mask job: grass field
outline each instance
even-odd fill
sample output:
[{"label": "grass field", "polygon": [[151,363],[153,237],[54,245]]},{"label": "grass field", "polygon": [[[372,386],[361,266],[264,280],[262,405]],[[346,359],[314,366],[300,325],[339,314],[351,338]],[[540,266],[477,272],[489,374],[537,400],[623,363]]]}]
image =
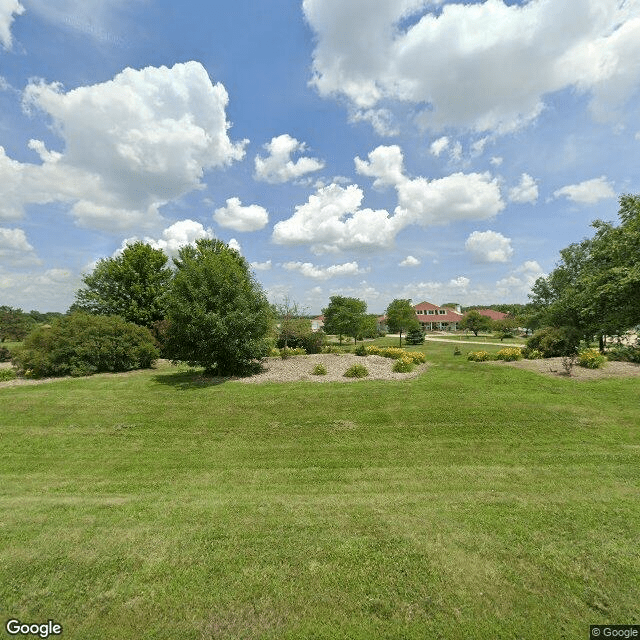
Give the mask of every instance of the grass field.
[{"label": "grass field", "polygon": [[429,343],[422,348],[432,364],[421,378],[400,382],[249,384],[205,382],[192,371],[167,366],[156,370],[60,381],[41,385],[0,388],[0,618],[40,623],[50,618],[63,625],[63,639],[260,639],[588,638],[590,624],[640,623],[640,389],[637,378],[588,382],[550,378],[519,370],[473,363],[452,355],[455,344]]}]

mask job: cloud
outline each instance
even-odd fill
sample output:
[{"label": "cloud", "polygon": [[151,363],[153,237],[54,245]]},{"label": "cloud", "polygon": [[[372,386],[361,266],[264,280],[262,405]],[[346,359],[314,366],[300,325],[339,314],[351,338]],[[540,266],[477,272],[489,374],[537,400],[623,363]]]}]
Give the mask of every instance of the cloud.
[{"label": "cloud", "polygon": [[344,96],[359,110],[373,109],[384,99],[426,106],[417,118],[421,126],[437,131],[453,126],[479,131],[510,132],[534,120],[543,111],[545,95],[571,87],[590,96],[592,110],[599,118],[621,103],[635,91],[640,79],[640,68],[635,62],[640,56],[640,23],[636,1],[603,3],[599,0],[531,0],[525,4],[491,0],[479,3],[432,3],[425,0],[349,0],[303,0],[304,15],[315,34],[312,84],[322,97]]},{"label": "cloud", "polygon": [[76,290],[81,285],[80,278],[67,269],[53,268],[43,271],[5,271],[0,264],[0,291],[4,304],[25,309],[54,310],[66,310],[72,301]]},{"label": "cloud", "polygon": [[555,198],[565,197],[571,201],[583,204],[593,204],[603,199],[613,198],[616,195],[612,185],[607,179],[605,175],[601,177],[585,181],[577,184],[565,186],[557,190],[553,194]]},{"label": "cloud", "polygon": [[430,151],[433,156],[439,157],[441,153],[449,147],[450,141],[447,136],[443,136],[432,142],[430,146]]},{"label": "cloud", "polygon": [[505,208],[502,200],[498,180],[491,177],[489,173],[457,173],[437,179],[431,180],[421,177],[410,179],[404,174],[402,150],[396,145],[378,147],[368,154],[368,161],[355,158],[356,170],[359,174],[374,177],[374,187],[392,185],[397,189],[398,203],[393,220],[398,228],[403,228],[409,224],[418,224],[425,226],[444,224],[457,220],[482,220],[492,218]]},{"label": "cloud", "polygon": [[13,266],[21,266],[31,264],[40,264],[41,262],[36,256],[34,248],[28,241],[24,230],[17,228],[6,228],[0,227],[0,257],[5,264]]},{"label": "cloud", "polygon": [[373,127],[377,134],[384,137],[394,136],[399,134],[399,129],[393,125],[394,118],[390,110],[386,109],[353,109],[349,116],[349,122],[355,123],[360,122],[369,122]]},{"label": "cloud", "polygon": [[234,197],[226,200],[226,206],[215,210],[214,217],[217,223],[223,227],[242,232],[255,231],[263,228],[268,222],[268,213],[263,207],[256,205],[242,206],[239,198]]},{"label": "cloud", "polygon": [[[156,249],[160,249],[166,253],[170,258],[176,257],[179,251],[183,246],[190,245],[195,245],[196,240],[201,239],[212,239],[215,237],[211,229],[205,229],[201,223],[188,219],[175,222],[162,232],[162,237],[158,239],[148,237],[144,237],[144,242]],[[124,240],[121,246],[114,255],[120,254],[126,246],[137,241],[138,237],[132,237]]]},{"label": "cloud", "polygon": [[270,260],[265,261],[267,262],[251,262],[250,264],[251,268],[255,270],[256,271],[267,271],[271,270],[272,266],[272,261]]},{"label": "cloud", "polygon": [[511,239],[504,236],[498,232],[490,231],[480,232],[475,230],[467,239],[465,243],[465,249],[471,253],[478,262],[508,262],[513,254],[513,250],[511,246]]},{"label": "cloud", "polygon": [[509,190],[509,201],[516,203],[535,203],[538,198],[538,187],[534,178],[526,173],[523,173],[519,184]]},{"label": "cloud", "polygon": [[231,238],[227,243],[230,248],[233,249],[242,255],[242,248],[240,244],[235,238]]},{"label": "cloud", "polygon": [[421,261],[413,256],[409,255],[403,260],[399,263],[399,266],[404,267],[412,267],[417,266],[421,264]]},{"label": "cloud", "polygon": [[109,230],[129,228],[157,222],[161,205],[201,187],[205,170],[223,167],[243,157],[245,142],[232,143],[227,134],[229,126],[224,112],[229,98],[222,84],[213,84],[203,66],[195,61],[171,67],[150,67],[140,70],[126,69],[110,81],[65,92],[59,84],[33,81],[25,88],[23,103],[27,111],[41,111],[51,118],[53,129],[64,141],[64,153],[49,152],[41,141],[31,141],[29,146],[40,155],[41,164],[17,163],[0,152],[0,193],[7,209],[4,218],[18,218],[27,203],[67,202],[79,224]]},{"label": "cloud", "polygon": [[360,209],[364,192],[356,185],[343,186],[332,184],[318,189],[315,194],[310,196],[307,203],[296,207],[293,216],[288,219],[277,223],[274,227],[272,238],[275,243],[288,245],[309,244],[315,253],[322,253],[354,248],[359,249],[370,249],[386,247],[392,243],[398,230],[398,226],[385,210]]},{"label": "cloud", "polygon": [[494,156],[490,158],[490,164],[493,166],[497,167],[501,166],[503,162],[503,158]]},{"label": "cloud", "polygon": [[514,270],[506,277],[497,281],[495,290],[497,295],[504,299],[517,299],[525,297],[531,290],[534,284],[537,279],[546,275],[540,266],[536,261],[530,260],[525,262]]},{"label": "cloud", "polygon": [[402,150],[396,145],[378,147],[368,154],[368,160],[354,159],[357,173],[374,178],[373,187],[395,186],[399,202],[392,216],[385,210],[360,209],[364,192],[355,184],[344,188],[336,184],[319,187],[306,204],[297,206],[293,217],[275,224],[272,239],[277,244],[309,244],[315,253],[353,249],[379,249],[391,246],[398,232],[413,223],[423,226],[440,225],[459,220],[485,220],[493,217],[504,208],[498,181],[487,173],[455,174],[431,181],[421,177],[412,180],[404,174]]},{"label": "cloud", "polygon": [[324,162],[311,157],[300,157],[295,163],[291,159],[291,154],[306,150],[306,145],[287,134],[283,134],[274,138],[263,147],[270,153],[266,158],[255,156],[255,178],[272,184],[284,183],[301,177],[309,173],[317,171],[324,167]]},{"label": "cloud", "polygon": [[338,276],[351,276],[366,273],[369,269],[360,269],[356,261],[347,263],[334,265],[324,268],[316,266],[308,262],[289,262],[282,265],[284,269],[291,271],[297,271],[306,277],[323,280]]},{"label": "cloud", "polygon": [[12,49],[12,40],[11,27],[15,17],[21,15],[25,10],[18,0],[0,0],[0,43],[6,51]]}]

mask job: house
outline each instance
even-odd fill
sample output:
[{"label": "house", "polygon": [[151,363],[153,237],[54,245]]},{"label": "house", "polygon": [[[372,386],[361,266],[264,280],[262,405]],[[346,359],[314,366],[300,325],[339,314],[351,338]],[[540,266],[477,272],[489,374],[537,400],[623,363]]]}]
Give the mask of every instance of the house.
[{"label": "house", "polygon": [[416,313],[416,317],[422,327],[423,331],[436,331],[434,330],[455,331],[458,327],[458,323],[462,320],[463,316],[459,308],[456,310],[446,307],[440,307],[434,304],[427,302],[422,302],[414,306]]},{"label": "house", "polygon": [[[463,315],[459,307],[455,310],[447,307],[440,307],[436,305],[425,301],[413,306],[416,313],[416,317],[423,331],[455,331],[458,327],[458,323],[462,320]],[[383,331],[387,330],[385,316],[380,316],[377,320],[379,330]]]},{"label": "house", "polygon": [[473,309],[481,315],[489,318],[493,321],[499,321],[503,320],[509,316],[509,314],[490,309]]},{"label": "house", "polygon": [[321,330],[324,326],[324,317],[325,316],[321,315],[311,320],[311,330],[315,332]]}]

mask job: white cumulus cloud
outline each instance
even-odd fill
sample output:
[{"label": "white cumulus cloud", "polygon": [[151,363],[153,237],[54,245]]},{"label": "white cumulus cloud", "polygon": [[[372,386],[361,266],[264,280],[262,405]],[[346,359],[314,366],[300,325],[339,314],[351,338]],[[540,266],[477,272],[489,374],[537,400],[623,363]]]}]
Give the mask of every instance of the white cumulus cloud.
[{"label": "white cumulus cloud", "polygon": [[272,266],[272,260],[268,260],[264,262],[251,262],[250,264],[251,268],[257,271],[267,271],[271,270]]},{"label": "white cumulus cloud", "polygon": [[300,157],[294,162],[291,158],[292,154],[306,150],[306,145],[287,134],[283,134],[274,138],[263,147],[270,153],[267,157],[255,156],[255,178],[273,184],[282,183],[299,178],[309,173],[317,171],[324,167],[324,162],[314,158],[306,157]]},{"label": "white cumulus cloud", "polygon": [[315,35],[316,46],[313,55],[313,84],[322,96],[344,96],[359,109],[373,109],[382,101],[394,100],[427,106],[418,117],[422,125],[436,131],[455,126],[480,131],[509,132],[534,120],[544,108],[545,95],[571,87],[590,96],[593,112],[601,118],[635,92],[640,80],[640,21],[637,2],[603,2],[599,0],[531,0],[525,3],[508,3],[498,0],[470,3],[444,3],[421,0],[303,0],[303,11]]},{"label": "white cumulus cloud", "polygon": [[347,263],[334,265],[327,267],[319,267],[307,262],[287,262],[282,265],[284,269],[291,271],[299,271],[303,276],[315,279],[325,280],[337,276],[351,276],[365,273],[369,270],[360,268],[356,261]]},{"label": "white cumulus cloud", "polygon": [[527,173],[523,173],[519,184],[509,190],[509,201],[516,203],[535,203],[538,198],[538,187],[534,178]]},{"label": "white cumulus cloud", "polygon": [[0,257],[5,264],[14,266],[32,264],[38,264],[41,262],[37,257],[33,247],[28,241],[24,230],[17,228],[6,228],[0,227]]},{"label": "white cumulus cloud", "polygon": [[495,290],[497,295],[505,299],[514,299],[523,297],[530,292],[534,284],[537,279],[546,275],[536,260],[528,260],[508,274],[508,276],[497,281]]},{"label": "white cumulus cloud", "polygon": [[148,67],[141,70],[126,69],[110,81],[65,92],[59,84],[32,80],[25,90],[23,101],[26,109],[45,112],[52,120],[54,130],[64,141],[64,154],[49,152],[41,141],[32,141],[29,146],[41,156],[42,164],[17,163],[0,151],[0,195],[5,205],[4,219],[19,218],[25,203],[69,202],[72,213],[81,224],[110,230],[148,224],[158,219],[158,210],[165,203],[202,186],[204,171],[228,165],[243,157],[245,142],[233,143],[227,133],[229,127],[225,111],[229,96],[221,84],[213,84],[203,66],[195,61],[168,67]]},{"label": "white cumulus cloud", "polygon": [[511,246],[511,239],[504,236],[500,233],[488,230],[483,232],[475,231],[466,239],[465,248],[473,255],[475,259],[481,262],[508,262],[513,254],[513,250]]},{"label": "white cumulus cloud", "polygon": [[254,231],[261,229],[268,223],[268,212],[262,207],[258,205],[253,205],[243,206],[239,198],[235,197],[226,200],[226,206],[215,210],[214,217],[217,223],[224,227],[243,232]]},{"label": "white cumulus cloud", "polygon": [[20,15],[24,12],[24,8],[18,0],[0,0],[0,42],[5,50],[10,50],[12,47],[12,40],[11,27],[15,17]]},{"label": "white cumulus cloud", "polygon": [[607,179],[605,175],[601,177],[562,187],[554,192],[555,198],[565,197],[571,201],[583,204],[593,204],[603,199],[613,198],[616,195],[612,185]]},{"label": "white cumulus cloud", "polygon": [[443,136],[432,142],[430,146],[430,151],[434,156],[439,157],[441,153],[449,147],[450,141],[447,136]]},{"label": "white cumulus cloud", "polygon": [[420,260],[411,255],[409,255],[399,263],[399,266],[404,267],[412,267],[417,266],[421,264]]}]

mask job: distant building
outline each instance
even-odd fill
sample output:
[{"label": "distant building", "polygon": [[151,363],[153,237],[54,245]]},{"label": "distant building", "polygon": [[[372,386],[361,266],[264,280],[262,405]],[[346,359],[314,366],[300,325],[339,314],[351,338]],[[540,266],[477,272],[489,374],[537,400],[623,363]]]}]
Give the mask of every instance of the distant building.
[{"label": "distant building", "polygon": [[503,320],[508,317],[509,314],[490,309],[473,309],[481,315],[489,318],[494,321],[498,321]]},{"label": "distant building", "polygon": [[[454,331],[458,329],[458,323],[462,320],[463,316],[459,308],[456,310],[446,307],[441,307],[425,301],[413,306],[416,313],[416,317],[423,331]],[[386,316],[380,316],[377,320],[379,330],[383,331],[387,331],[386,320]]]},{"label": "distant building", "polygon": [[311,320],[311,328],[313,332],[321,330],[324,326],[324,317],[325,316],[321,315]]}]

